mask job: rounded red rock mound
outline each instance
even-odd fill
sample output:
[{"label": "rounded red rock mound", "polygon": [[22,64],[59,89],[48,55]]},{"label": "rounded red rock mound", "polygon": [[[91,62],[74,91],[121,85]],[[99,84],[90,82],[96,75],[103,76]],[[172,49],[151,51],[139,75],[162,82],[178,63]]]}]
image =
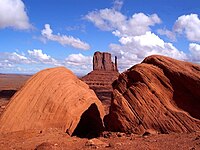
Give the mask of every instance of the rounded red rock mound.
[{"label": "rounded red rock mound", "polygon": [[76,77],[71,71],[63,67],[58,67],[56,68],[48,69],[41,71],[30,78],[23,88],[15,94],[12,98],[5,111],[2,115],[0,119],[0,132],[9,132],[32,129],[36,129],[41,130],[49,128],[57,128],[62,130],[70,135],[85,136],[89,134],[98,134],[103,128],[102,117],[103,119],[104,113],[103,106],[93,91],[89,89],[88,85],[83,82]]},{"label": "rounded red rock mound", "polygon": [[161,133],[178,132],[190,132],[200,130],[200,70],[200,66],[190,63],[176,60],[168,57],[154,55],[148,57],[140,64],[134,66],[120,75],[118,79],[113,84],[114,91],[109,114],[104,118],[106,127],[108,130],[115,131],[139,133],[144,133],[147,129],[152,129]]}]

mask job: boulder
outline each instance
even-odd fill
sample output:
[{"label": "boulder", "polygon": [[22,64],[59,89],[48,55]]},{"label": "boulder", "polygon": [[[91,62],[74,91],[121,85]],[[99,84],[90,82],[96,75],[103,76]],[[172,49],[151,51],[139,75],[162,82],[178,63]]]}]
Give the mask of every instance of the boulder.
[{"label": "boulder", "polygon": [[113,97],[110,108],[109,115],[105,116],[104,121],[107,130],[123,132],[130,132],[140,134],[144,133],[146,130],[150,129],[160,133],[166,133],[175,132],[179,133],[184,132],[191,132],[200,130],[200,70],[200,66],[192,63],[177,60],[164,56],[154,55],[146,58],[144,60],[141,64],[136,65],[119,75],[118,79],[113,84],[114,91],[113,92]]},{"label": "boulder", "polygon": [[99,134],[103,128],[102,118],[104,117],[104,112],[102,104],[91,89],[89,89],[88,85],[83,82],[76,77],[71,71],[63,67],[58,67],[41,71],[30,78],[22,88],[12,97],[11,101],[6,108],[0,119],[0,132],[10,132],[23,130],[36,129],[41,130],[51,128],[61,129],[64,132],[66,132],[70,135],[85,136],[93,134],[93,136]]}]

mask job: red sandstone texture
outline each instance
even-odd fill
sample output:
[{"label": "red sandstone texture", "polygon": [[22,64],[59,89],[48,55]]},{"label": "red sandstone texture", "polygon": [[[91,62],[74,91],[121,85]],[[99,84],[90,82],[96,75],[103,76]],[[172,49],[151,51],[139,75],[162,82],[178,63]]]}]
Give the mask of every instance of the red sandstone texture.
[{"label": "red sandstone texture", "polygon": [[98,99],[93,91],[89,89],[88,85],[81,81],[70,71],[63,67],[58,67],[41,71],[30,78],[23,88],[18,91],[12,98],[10,102],[6,108],[0,119],[0,132],[9,132],[27,130],[33,129],[42,130],[50,128],[56,128],[68,133],[70,135],[86,136],[88,133],[89,135],[91,130],[93,132],[92,134],[98,134],[103,128],[102,119],[104,115],[104,111],[101,103]]},{"label": "red sandstone texture", "polygon": [[113,92],[113,98],[111,103],[110,112],[104,119],[107,130],[138,133],[143,133],[147,130],[150,129],[160,133],[181,132],[186,132],[199,131],[200,129],[200,66],[190,63],[176,60],[168,57],[154,55],[148,57],[140,64],[134,66],[120,75],[118,79],[113,84],[114,91]]},{"label": "red sandstone texture", "polygon": [[117,79],[118,75],[119,75],[117,67],[117,58],[115,58],[115,63],[112,62],[111,58],[111,54],[110,54],[106,52],[100,53],[102,52],[95,52],[93,58],[93,71],[89,73],[80,80],[82,80],[89,85],[90,88],[94,90],[97,96],[101,101],[103,104],[105,108],[106,112],[108,112],[108,107],[110,106],[112,91],[112,85],[113,81]]},{"label": "red sandstone texture", "polygon": [[102,53],[97,51],[97,52],[94,53],[93,60],[93,70],[97,70],[112,71],[117,71],[117,61],[115,56],[115,63],[112,62],[111,58],[111,54],[106,52],[102,52]]}]

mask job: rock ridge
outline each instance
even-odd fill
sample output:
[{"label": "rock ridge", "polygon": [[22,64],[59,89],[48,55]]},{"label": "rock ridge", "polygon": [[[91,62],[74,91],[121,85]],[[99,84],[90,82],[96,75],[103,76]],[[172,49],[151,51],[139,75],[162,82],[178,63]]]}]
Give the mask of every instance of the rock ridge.
[{"label": "rock ridge", "polygon": [[200,89],[200,66],[188,62],[180,61],[168,57],[157,55],[146,57],[141,64],[136,65],[119,75],[118,79],[113,84],[114,89],[109,114],[104,119],[107,130],[125,132],[131,132],[141,134],[147,130],[152,129],[160,133],[181,132],[191,132],[200,130],[200,92],[198,92]]}]

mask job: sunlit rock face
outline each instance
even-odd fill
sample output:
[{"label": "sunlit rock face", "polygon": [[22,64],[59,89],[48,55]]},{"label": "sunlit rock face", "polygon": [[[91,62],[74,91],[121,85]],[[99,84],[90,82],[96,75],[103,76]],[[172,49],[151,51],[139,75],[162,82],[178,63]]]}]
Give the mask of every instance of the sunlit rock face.
[{"label": "sunlit rock face", "polygon": [[141,64],[136,65],[119,75],[118,79],[113,84],[113,95],[109,115],[106,116],[104,120],[107,130],[116,131],[138,133],[144,133],[146,130],[151,129],[161,133],[180,132],[190,132],[200,130],[200,66],[187,62],[180,61],[167,57],[154,55],[146,58],[144,60]]}]

